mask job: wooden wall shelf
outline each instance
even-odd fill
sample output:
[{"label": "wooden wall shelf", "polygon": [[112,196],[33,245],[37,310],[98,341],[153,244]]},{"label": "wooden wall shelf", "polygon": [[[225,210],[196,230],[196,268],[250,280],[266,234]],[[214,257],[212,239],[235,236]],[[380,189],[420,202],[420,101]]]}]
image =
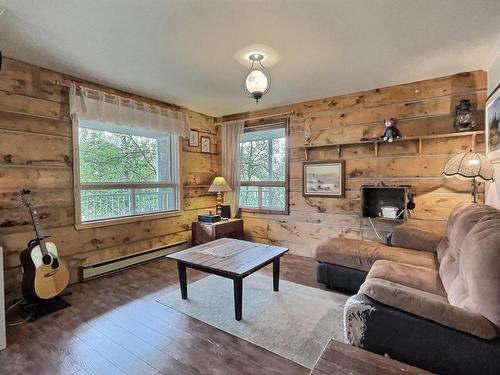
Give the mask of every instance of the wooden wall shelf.
[{"label": "wooden wall shelf", "polygon": [[[471,149],[474,150],[475,144],[475,139],[477,135],[481,135],[486,133],[483,131],[470,131],[468,132],[460,132],[440,134],[420,136],[403,137],[398,139],[394,139],[394,142],[414,141],[418,141],[418,153],[421,154],[422,152],[422,140],[432,139],[449,138],[469,136],[471,137]],[[374,144],[374,155],[378,157],[378,145],[381,143],[391,143],[383,140],[377,140],[375,141],[369,140],[367,141],[363,141],[339,143],[326,144],[314,145],[304,145],[305,156],[305,160],[308,160],[308,154],[309,150],[313,149],[324,148],[337,148],[337,153],[338,157],[341,157],[342,146],[356,145],[367,144]]]}]

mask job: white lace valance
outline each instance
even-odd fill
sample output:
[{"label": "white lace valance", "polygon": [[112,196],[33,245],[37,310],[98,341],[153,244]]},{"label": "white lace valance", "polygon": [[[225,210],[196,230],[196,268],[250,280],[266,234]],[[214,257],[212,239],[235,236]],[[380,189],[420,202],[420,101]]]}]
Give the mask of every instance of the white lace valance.
[{"label": "white lace valance", "polygon": [[76,84],[72,81],[70,91],[70,113],[72,118],[80,120],[89,120],[99,122],[114,124],[124,128],[128,128],[132,133],[135,131],[143,131],[166,134],[173,134],[186,137],[189,135],[190,123],[189,117],[186,113],[171,110],[111,94],[106,93],[102,91],[81,87],[77,88]]}]

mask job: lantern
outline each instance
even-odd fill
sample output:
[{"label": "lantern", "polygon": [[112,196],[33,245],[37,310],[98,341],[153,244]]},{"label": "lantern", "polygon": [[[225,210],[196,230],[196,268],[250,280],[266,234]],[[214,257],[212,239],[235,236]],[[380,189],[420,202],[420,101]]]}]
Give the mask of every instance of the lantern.
[{"label": "lantern", "polygon": [[475,122],[474,109],[472,103],[467,99],[462,99],[458,104],[455,109],[455,121],[454,125],[457,132],[470,131],[475,127]]}]

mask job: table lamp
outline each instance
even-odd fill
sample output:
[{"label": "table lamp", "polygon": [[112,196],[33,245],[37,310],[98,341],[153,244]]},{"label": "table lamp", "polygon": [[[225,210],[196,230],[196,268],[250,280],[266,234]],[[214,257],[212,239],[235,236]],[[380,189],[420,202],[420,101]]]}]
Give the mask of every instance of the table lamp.
[{"label": "table lamp", "polygon": [[219,176],[214,178],[214,180],[209,188],[208,192],[217,192],[217,196],[216,211],[217,215],[221,215],[222,193],[224,192],[228,192],[232,191],[232,190],[224,178],[224,177]]},{"label": "table lamp", "polygon": [[477,184],[476,179],[483,181],[489,181],[493,180],[494,173],[494,169],[490,161],[485,156],[471,151],[459,154],[451,158],[444,167],[443,175],[446,177],[455,177],[463,179],[472,179],[472,189],[471,193],[473,197],[473,202],[477,204]]}]

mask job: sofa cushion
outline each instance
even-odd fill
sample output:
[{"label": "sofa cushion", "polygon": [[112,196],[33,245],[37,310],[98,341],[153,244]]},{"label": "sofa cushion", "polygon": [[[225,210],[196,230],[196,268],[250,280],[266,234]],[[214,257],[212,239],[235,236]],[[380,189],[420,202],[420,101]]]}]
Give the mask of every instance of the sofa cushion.
[{"label": "sofa cushion", "polygon": [[448,327],[455,329],[486,339],[493,339],[496,335],[496,330],[492,323],[481,315],[466,310],[450,304],[445,297],[384,279],[372,277],[369,274],[366,280],[360,288],[360,292],[381,303],[433,321]]},{"label": "sofa cushion", "polygon": [[445,234],[436,251],[438,260],[440,265],[440,274],[444,287],[448,291],[453,280],[458,276],[459,270],[459,265],[458,261],[460,248],[472,227],[484,216],[484,211],[476,209],[479,205],[470,203],[463,203],[457,205],[450,214],[447,223]]},{"label": "sofa cushion", "polygon": [[484,316],[492,322],[500,333],[500,211],[492,207],[479,204],[461,204],[455,208],[449,217],[446,234],[437,249],[437,255],[440,262],[439,271],[445,289],[448,295],[448,299],[451,304]]},{"label": "sofa cushion", "polygon": [[434,268],[437,267],[436,255],[432,253],[395,247],[390,247],[377,242],[351,239],[341,238],[331,238],[320,244],[315,251],[315,259],[320,262],[335,264],[365,271],[369,271],[371,267],[376,261],[381,259],[397,261],[404,263]]},{"label": "sofa cushion", "polygon": [[443,228],[438,226],[429,226],[429,225],[413,221],[409,221],[394,228],[391,238],[391,244],[394,246],[419,250],[433,252],[435,252],[444,234]]},{"label": "sofa cushion", "polygon": [[384,260],[377,260],[370,270],[368,277],[385,280],[441,296],[446,298],[447,296],[438,273],[438,267],[425,267]]}]

